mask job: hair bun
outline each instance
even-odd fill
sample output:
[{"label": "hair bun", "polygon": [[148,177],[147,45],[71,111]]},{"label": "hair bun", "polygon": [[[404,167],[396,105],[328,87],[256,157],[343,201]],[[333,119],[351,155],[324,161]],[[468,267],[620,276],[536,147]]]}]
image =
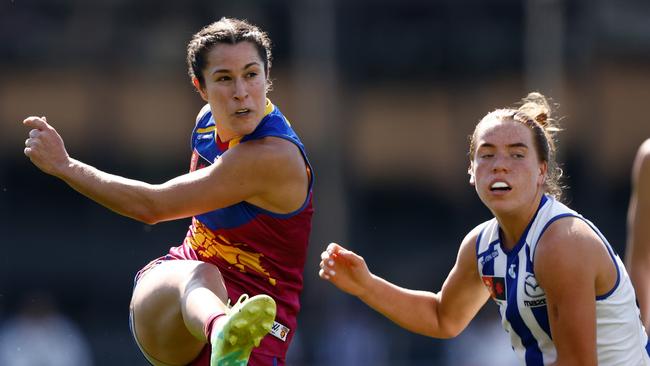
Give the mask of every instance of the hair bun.
[{"label": "hair bun", "polygon": [[541,113],[537,114],[534,118],[537,123],[544,127],[545,126],[548,124],[548,113],[547,113],[543,111]]}]

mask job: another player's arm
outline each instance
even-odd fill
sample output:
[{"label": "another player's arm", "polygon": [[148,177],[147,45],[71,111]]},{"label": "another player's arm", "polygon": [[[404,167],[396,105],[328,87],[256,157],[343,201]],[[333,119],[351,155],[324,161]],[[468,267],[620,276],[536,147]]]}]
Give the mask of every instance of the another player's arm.
[{"label": "another player's arm", "polygon": [[370,273],[362,257],[335,244],[330,244],[327,251],[323,252],[322,257],[320,276],[334,284],[342,290],[358,297],[372,308],[407,330],[424,335],[437,338],[449,338],[458,335],[466,326],[488,299],[489,295],[478,274],[475,251],[476,233],[470,233],[462,242],[455,265],[438,293],[405,289]]},{"label": "another player's arm", "polygon": [[554,366],[577,365],[584,366],[597,365],[596,330],[596,302],[597,290],[606,293],[615,283],[616,270],[606,249],[593,232],[582,220],[571,217],[558,220],[551,224],[539,241],[534,260],[536,278],[546,294],[548,313],[551,331],[558,358]]},{"label": "another player's arm", "polygon": [[626,265],[630,272],[630,276],[634,285],[641,312],[641,316],[646,330],[650,330],[650,224],[650,179],[650,138],[643,143],[639,149],[634,162],[632,172],[632,191],[628,211],[628,238],[626,254]]},{"label": "another player's arm", "polygon": [[[187,217],[248,200],[264,201],[277,204],[277,210],[291,211],[290,207],[282,207],[283,197],[296,209],[296,194],[283,187],[303,188],[295,182],[302,182],[300,174],[304,174],[304,162],[294,145],[285,140],[270,138],[240,144],[230,150],[211,166],[177,177],[161,184],[150,184],[107,173],[70,157],[66,151],[62,140],[56,131],[42,119],[31,116],[23,123],[34,130],[30,131],[31,145],[25,149],[25,154],[42,170],[63,180],[73,188],[89,198],[118,213],[147,223],[151,223]],[[295,168],[302,165],[302,170]]]}]

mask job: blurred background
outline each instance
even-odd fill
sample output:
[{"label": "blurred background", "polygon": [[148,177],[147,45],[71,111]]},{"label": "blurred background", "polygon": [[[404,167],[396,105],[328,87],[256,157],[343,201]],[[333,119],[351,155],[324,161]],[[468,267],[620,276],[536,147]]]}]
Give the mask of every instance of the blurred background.
[{"label": "blurred background", "polygon": [[[147,262],[182,242],[189,219],[150,226],[123,218],[82,197],[60,181],[39,172],[22,154],[27,133],[20,123],[28,115],[45,115],[61,134],[71,155],[109,172],[157,184],[189,170],[189,136],[202,101],[192,87],[186,74],[185,47],[191,36],[203,26],[224,16],[245,18],[267,30],[274,43],[271,100],[279,106],[301,136],[315,169],[315,214],[298,329],[287,365],[511,365],[514,355],[496,317],[498,308],[491,301],[462,335],[452,340],[436,340],[410,334],[317,278],[319,255],[329,241],[338,241],[361,253],[375,273],[409,288],[438,290],[454,262],[458,245],[469,229],[491,217],[467,182],[467,139],[477,122],[490,110],[511,105],[534,89],[559,102],[558,116],[563,116],[558,158],[566,174],[566,201],[600,227],[619,254],[624,254],[630,169],[637,146],[650,135],[650,2],[642,0],[299,0],[178,1],[154,0],[0,0],[0,365],[146,365],[128,331],[128,308],[133,275]],[[38,360],[34,336],[59,333],[66,358],[57,363]],[[20,336],[33,346],[23,349]]]}]

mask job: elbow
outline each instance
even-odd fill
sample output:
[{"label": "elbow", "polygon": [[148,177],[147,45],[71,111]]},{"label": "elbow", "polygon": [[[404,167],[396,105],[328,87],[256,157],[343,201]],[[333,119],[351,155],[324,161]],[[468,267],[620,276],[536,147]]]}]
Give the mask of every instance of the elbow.
[{"label": "elbow", "polygon": [[463,331],[466,326],[458,323],[459,322],[440,321],[439,319],[438,326],[430,335],[435,338],[444,339],[448,339],[457,337]]},{"label": "elbow", "polygon": [[437,333],[438,334],[434,337],[436,338],[443,339],[449,339],[457,337],[462,331],[462,329],[441,328]]},{"label": "elbow", "polygon": [[150,225],[154,225],[165,220],[163,213],[159,210],[152,204],[146,204],[135,208],[134,209],[129,216],[134,219],[145,224]]},{"label": "elbow", "polygon": [[152,216],[147,216],[149,217],[143,217],[136,219],[139,221],[145,224],[150,225],[154,225],[164,220],[162,220]]},{"label": "elbow", "polygon": [[152,213],[142,212],[134,212],[129,215],[126,216],[128,216],[135,220],[148,225],[154,225],[164,220],[161,219]]}]

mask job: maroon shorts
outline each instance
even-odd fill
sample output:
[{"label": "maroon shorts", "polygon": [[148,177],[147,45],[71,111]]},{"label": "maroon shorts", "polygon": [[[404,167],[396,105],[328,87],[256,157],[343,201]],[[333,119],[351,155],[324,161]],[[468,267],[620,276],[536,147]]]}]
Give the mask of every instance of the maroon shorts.
[{"label": "maroon shorts", "polygon": [[[281,360],[273,356],[261,354],[253,352],[250,357],[248,363],[249,366],[284,366],[285,364],[284,360]],[[210,357],[211,349],[210,345],[206,345],[203,349],[201,353],[189,366],[210,366]]]}]

